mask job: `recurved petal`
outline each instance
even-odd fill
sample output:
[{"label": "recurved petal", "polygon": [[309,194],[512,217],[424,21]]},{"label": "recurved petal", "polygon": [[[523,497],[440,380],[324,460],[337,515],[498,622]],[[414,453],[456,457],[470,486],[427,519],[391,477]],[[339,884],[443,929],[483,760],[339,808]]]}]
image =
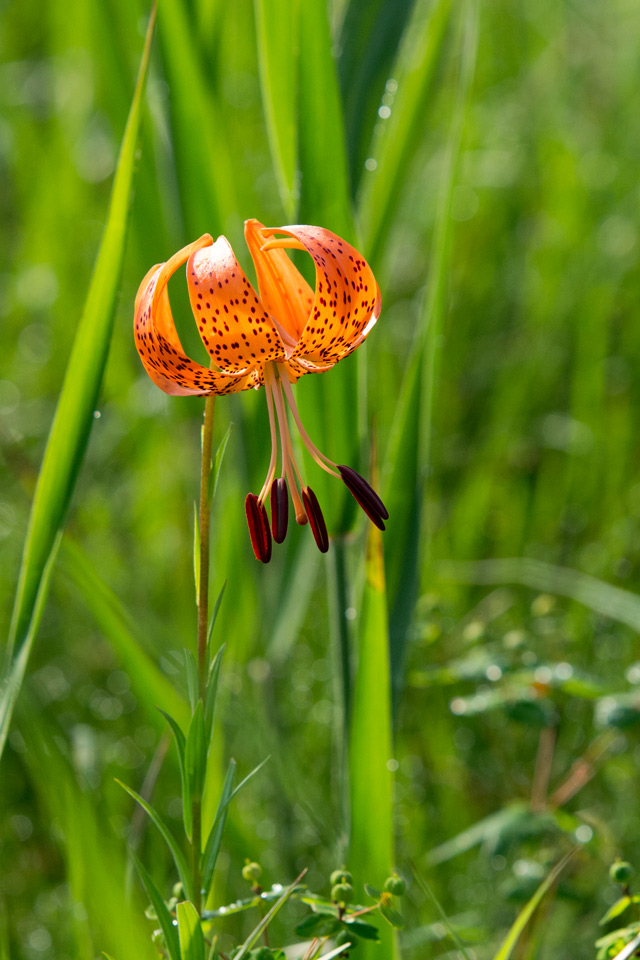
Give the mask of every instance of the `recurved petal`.
[{"label": "recurved petal", "polygon": [[299,240],[314,260],[316,269],[316,284],[314,301],[308,319],[292,357],[321,366],[334,364],[360,345],[378,319],[381,307],[380,292],[372,270],[362,256],[349,244],[328,230],[319,227],[295,225],[286,227],[281,230]]},{"label": "recurved petal", "polygon": [[244,375],[232,374],[211,370],[192,360],[185,355],[174,324],[167,289],[167,282],[176,269],[200,246],[211,243],[211,237],[206,235],[176,254],[164,264],[157,265],[148,272],[138,290],[135,301],[134,332],[136,347],[146,371],[154,382],[165,392],[172,395],[200,395],[236,392],[255,385],[251,370]]},{"label": "recurved petal", "polygon": [[303,331],[309,317],[314,297],[314,292],[291,260],[286,250],[277,248],[264,250],[263,246],[273,238],[274,228],[267,228],[257,220],[251,219],[245,222],[245,238],[255,266],[260,297],[266,309],[289,337],[288,345],[290,354]]},{"label": "recurved petal", "polygon": [[280,361],[285,359],[285,348],[271,318],[239,264],[228,241],[222,236],[214,243],[194,250],[187,265],[187,277],[191,305],[202,340],[215,365],[228,372],[243,373],[251,368],[269,361]]}]

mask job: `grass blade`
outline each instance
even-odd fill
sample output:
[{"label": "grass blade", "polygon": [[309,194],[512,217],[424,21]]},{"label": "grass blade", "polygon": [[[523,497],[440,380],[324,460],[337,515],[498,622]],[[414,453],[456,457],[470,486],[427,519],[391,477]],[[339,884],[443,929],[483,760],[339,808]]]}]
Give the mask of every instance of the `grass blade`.
[{"label": "grass blade", "polygon": [[[365,584],[359,628],[358,667],[354,688],[350,749],[351,833],[349,853],[351,863],[356,864],[360,881],[381,887],[393,866],[392,776],[387,765],[392,756],[390,679],[386,597],[381,533],[373,526],[369,537]],[[390,958],[395,955],[394,934],[386,924],[380,932],[383,945],[382,954]],[[361,943],[364,957],[374,956],[370,944]]]},{"label": "grass blade", "polygon": [[204,893],[203,897],[205,903],[208,897],[219,852],[227,814],[227,808],[232,796],[236,765],[235,760],[231,759],[229,763],[216,814],[202,857],[202,886]]},{"label": "grass blade", "polygon": [[299,48],[298,40],[300,0],[255,0],[255,8],[259,72],[263,106],[272,158],[283,206],[290,221],[294,220],[298,197],[297,174],[297,83]]},{"label": "grass blade", "polygon": [[451,14],[451,0],[439,0],[434,4],[421,0],[407,28],[392,76],[397,85],[390,116],[378,126],[374,141],[369,148],[369,154],[376,162],[375,170],[364,174],[358,201],[358,210],[362,225],[365,249],[372,265],[377,267],[416,145],[424,131],[424,117],[428,112],[433,79],[438,64]]},{"label": "grass blade", "polygon": [[386,563],[391,611],[390,620],[393,684],[394,690],[399,686],[404,660],[404,646],[416,596],[421,565],[420,551],[424,543],[420,523],[430,450],[431,426],[437,369],[437,350],[444,311],[444,297],[451,245],[451,225],[450,210],[467,111],[469,106],[478,40],[477,5],[472,2],[465,6],[463,51],[456,105],[451,125],[434,239],[434,251],[430,269],[429,292],[398,403],[395,424],[388,453],[389,481],[385,502],[394,521],[386,545]]},{"label": "grass blade", "polygon": [[569,861],[575,854],[576,848],[566,854],[556,865],[541,884],[535,893],[518,915],[498,953],[494,956],[493,960],[508,960],[512,953],[523,931],[542,900],[553,885]]},{"label": "grass blade", "polygon": [[338,46],[340,50],[338,65],[344,108],[352,192],[355,193],[363,170],[373,128],[378,118],[377,111],[381,101],[387,79],[393,76],[392,69],[394,57],[415,0],[351,0],[346,11]]},{"label": "grass blade", "polygon": [[[124,134],[112,190],[107,218],[84,309],[77,331],[39,475],[27,532],[6,651],[5,679],[0,697],[0,756],[4,748],[15,701],[20,687],[37,627],[38,614],[46,595],[50,570],[87,444],[110,344],[119,282],[124,256],[130,196],[134,176],[135,156],[143,104],[143,96],[155,19],[155,5],[149,23],[135,90]],[[21,654],[9,668],[15,646],[21,647]]]}]

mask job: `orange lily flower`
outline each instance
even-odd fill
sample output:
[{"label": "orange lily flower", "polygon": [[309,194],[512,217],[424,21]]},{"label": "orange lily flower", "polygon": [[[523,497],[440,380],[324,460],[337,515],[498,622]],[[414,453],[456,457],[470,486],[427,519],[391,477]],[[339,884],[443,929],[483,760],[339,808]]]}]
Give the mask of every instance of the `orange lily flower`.
[{"label": "orange lily flower", "polygon": [[[287,532],[289,489],[298,524],[309,523],[320,551],[327,552],[329,541],[325,523],[315,493],[304,484],[293,454],[286,409],[288,405],[306,448],[321,468],[341,479],[370,518],[382,530],[388,514],[378,495],[360,475],[347,466],[335,464],[317,449],[303,427],[291,387],[303,374],[326,371],[361,344],[377,321],[381,305],[380,291],[369,265],[353,247],[326,229],[300,225],[269,229],[254,219],[245,222],[245,238],[255,265],[259,296],[242,270],[225,236],[215,240],[207,234],[178,252],[165,263],[152,267],[141,283],[135,301],[134,329],[136,346],[147,373],[162,390],[171,395],[205,395],[230,393],[265,385],[272,447],[267,476],[259,495],[248,494],[244,505],[252,544],[256,558],[266,563],[271,557],[271,538],[282,543]],[[203,343],[212,360],[209,369],[185,356],[173,319],[166,286],[171,276],[185,261],[190,302]],[[313,258],[317,275],[313,291],[289,258],[286,249],[303,249]],[[275,477],[280,432],[281,474]],[[264,504],[270,498],[271,530]]]}]

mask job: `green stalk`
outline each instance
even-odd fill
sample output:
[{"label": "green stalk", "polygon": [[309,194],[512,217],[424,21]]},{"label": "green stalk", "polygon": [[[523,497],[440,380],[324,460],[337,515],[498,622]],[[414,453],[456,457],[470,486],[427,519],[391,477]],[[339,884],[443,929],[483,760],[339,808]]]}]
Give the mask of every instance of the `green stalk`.
[{"label": "green stalk", "polygon": [[211,467],[212,443],[215,401],[215,396],[208,396],[205,402],[204,422],[202,430],[202,452],[200,486],[199,519],[199,532],[200,546],[198,598],[198,632],[197,655],[199,692],[204,705],[207,675],[207,649],[209,583],[210,533],[210,508],[208,490]]},{"label": "green stalk", "polygon": [[[209,593],[210,524],[209,482],[211,470],[212,444],[215,402],[215,395],[206,397],[201,442],[202,455],[201,460],[199,516],[199,558],[197,652],[198,685],[199,695],[204,707],[206,697],[207,675],[207,648]],[[201,815],[202,799],[198,790],[194,796],[192,802],[192,837],[191,862],[194,892],[194,905],[199,915],[201,908],[201,893],[202,881],[201,872],[202,834]]]}]

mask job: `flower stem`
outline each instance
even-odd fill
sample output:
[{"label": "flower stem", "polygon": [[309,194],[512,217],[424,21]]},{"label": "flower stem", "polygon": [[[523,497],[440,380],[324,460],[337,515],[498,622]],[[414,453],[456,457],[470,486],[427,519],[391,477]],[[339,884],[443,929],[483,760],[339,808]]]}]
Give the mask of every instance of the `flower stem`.
[{"label": "flower stem", "polygon": [[202,429],[202,454],[199,511],[200,566],[198,598],[198,627],[197,658],[200,699],[204,700],[207,678],[207,649],[209,584],[210,528],[210,509],[208,491],[211,468],[212,441],[215,403],[215,396],[207,396],[205,403],[204,421]]},{"label": "flower stem", "polygon": [[[197,649],[197,663],[199,696],[204,705],[206,694],[208,666],[207,660],[210,536],[209,480],[210,480],[215,397],[213,395],[206,398],[201,443],[202,452],[200,484],[199,523],[200,554],[199,561]],[[201,823],[201,796],[194,796],[192,804],[192,833],[191,862],[194,892],[194,905],[199,915],[201,908],[201,878],[200,861],[202,850]]]}]

